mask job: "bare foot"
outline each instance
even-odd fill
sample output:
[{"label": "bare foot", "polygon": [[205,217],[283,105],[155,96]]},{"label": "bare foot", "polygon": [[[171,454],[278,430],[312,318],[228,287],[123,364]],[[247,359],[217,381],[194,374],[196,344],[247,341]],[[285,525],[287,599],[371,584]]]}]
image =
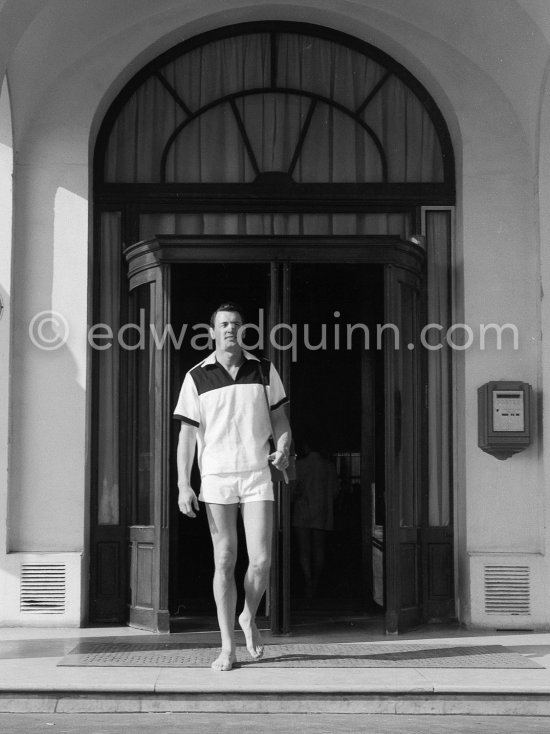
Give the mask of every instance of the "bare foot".
[{"label": "bare foot", "polygon": [[257,628],[255,621],[250,619],[243,611],[239,617],[239,624],[244,633],[247,648],[252,658],[256,660],[260,659],[264,653],[264,647],[259,630]]},{"label": "bare foot", "polygon": [[234,652],[229,652],[222,649],[221,653],[215,661],[211,665],[212,669],[219,671],[230,671],[236,661],[236,656]]}]

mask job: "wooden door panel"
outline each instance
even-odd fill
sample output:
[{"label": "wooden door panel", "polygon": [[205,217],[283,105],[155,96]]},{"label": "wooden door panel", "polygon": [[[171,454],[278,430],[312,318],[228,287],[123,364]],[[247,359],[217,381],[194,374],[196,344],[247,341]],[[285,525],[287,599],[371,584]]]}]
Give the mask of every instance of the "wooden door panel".
[{"label": "wooden door panel", "polygon": [[138,542],[135,547],[136,580],[135,599],[135,606],[142,608],[153,609],[153,554],[154,548],[153,544],[147,544]]},{"label": "wooden door panel", "polygon": [[448,544],[432,542],[428,544],[427,553],[429,573],[428,578],[428,598],[435,600],[440,600],[448,598],[451,593],[450,575],[446,572],[452,563],[450,555],[450,548]]},{"label": "wooden door panel", "polygon": [[124,592],[121,588],[126,577],[126,557],[122,543],[119,538],[120,534],[120,528],[116,526],[98,526],[94,531],[95,548],[92,566],[93,573],[91,587],[90,614],[91,620],[118,620],[122,622],[125,618],[125,611],[121,605],[121,600],[125,603]]},{"label": "wooden door panel", "polygon": [[97,566],[99,573],[97,579],[97,596],[105,599],[118,595],[119,585],[119,575],[120,564],[119,543],[115,542],[99,542],[96,547],[97,559]]},{"label": "wooden door panel", "polygon": [[[134,419],[131,432],[132,498],[130,514],[131,520],[128,530],[130,572],[129,625],[155,631],[169,631],[168,592],[168,555],[169,449],[169,397],[170,373],[169,350],[156,348],[149,338],[144,347],[133,352],[132,374],[134,390]],[[165,324],[170,323],[170,279],[169,268],[162,267],[152,273],[151,282],[141,283],[133,294],[134,323],[139,323],[137,314],[143,312],[145,324],[153,324],[157,334],[161,334]]]},{"label": "wooden door panel", "polygon": [[419,561],[418,545],[416,541],[414,542],[401,542],[400,545],[400,600],[401,610],[406,610],[416,608],[419,604],[419,577],[418,573]]},{"label": "wooden door panel", "polygon": [[155,548],[154,537],[154,527],[134,526],[129,528],[130,556],[130,616],[129,621],[130,625],[148,629],[155,626],[154,614],[153,583],[154,552]]},{"label": "wooden door panel", "polygon": [[422,530],[422,552],[424,567],[423,571],[424,581],[424,601],[425,617],[430,620],[446,620],[454,616],[454,579],[453,575],[454,561],[453,532],[452,527],[427,527]]},{"label": "wooden door panel", "polygon": [[385,323],[397,326],[397,335],[385,342],[386,447],[386,630],[393,634],[419,623],[422,618],[422,571],[420,533],[422,518],[421,498],[424,479],[424,468],[422,464],[422,367],[417,338],[420,320],[420,281],[418,275],[394,266],[387,266],[385,272]]}]

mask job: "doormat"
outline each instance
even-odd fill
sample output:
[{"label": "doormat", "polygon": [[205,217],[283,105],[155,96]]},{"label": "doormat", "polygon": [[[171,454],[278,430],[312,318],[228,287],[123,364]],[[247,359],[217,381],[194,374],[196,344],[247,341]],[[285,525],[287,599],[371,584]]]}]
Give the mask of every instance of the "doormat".
[{"label": "doormat", "polygon": [[[501,645],[481,646],[433,646],[404,644],[338,643],[318,644],[285,643],[265,646],[264,657],[258,661],[251,660],[245,647],[238,646],[236,667],[353,667],[378,668],[492,668],[496,669],[543,668],[540,664]],[[219,651],[219,646],[210,644],[197,644],[177,642],[137,643],[83,641],[57,664],[61,666],[209,668]]]}]

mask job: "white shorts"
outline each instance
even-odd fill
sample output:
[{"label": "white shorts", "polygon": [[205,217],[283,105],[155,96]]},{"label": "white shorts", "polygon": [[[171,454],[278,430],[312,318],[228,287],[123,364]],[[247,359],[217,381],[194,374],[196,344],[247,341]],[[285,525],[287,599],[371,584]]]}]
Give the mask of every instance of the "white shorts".
[{"label": "white shorts", "polygon": [[202,477],[199,500],[207,503],[222,504],[229,504],[242,503],[265,500],[270,501],[274,500],[273,488],[270,469],[267,467],[263,470],[215,474],[210,474]]}]

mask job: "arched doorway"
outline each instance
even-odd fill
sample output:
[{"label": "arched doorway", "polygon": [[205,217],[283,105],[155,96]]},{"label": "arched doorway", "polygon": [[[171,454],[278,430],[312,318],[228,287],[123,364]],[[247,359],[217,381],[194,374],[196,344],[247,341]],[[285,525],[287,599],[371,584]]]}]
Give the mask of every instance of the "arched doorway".
[{"label": "arched doorway", "polygon": [[[334,315],[347,300],[351,324],[374,316],[401,324],[412,340],[424,317],[443,325],[449,321],[451,208],[454,203],[454,165],[448,130],[430,95],[409,73],[382,52],[351,37],[322,28],[294,23],[257,23],[224,28],[188,41],[153,61],[135,77],[114,102],[103,123],[96,146],[94,182],[96,213],[96,320],[118,332],[125,323],[155,323],[161,334],[167,324],[196,322],[210,297],[214,306],[230,279],[235,290],[262,307],[269,324],[303,322],[319,316],[304,295],[333,293],[322,307]],[[386,608],[388,630],[425,618],[448,615],[452,609],[452,538],[449,383],[449,357],[443,350],[422,355],[384,347],[376,361],[365,349],[349,363],[328,361],[324,368],[354,372],[357,377],[333,389],[328,424],[340,420],[330,451],[339,469],[340,486],[348,505],[361,507],[351,574],[361,577],[359,596]],[[173,450],[168,408],[182,371],[201,359],[200,348],[165,350],[143,348],[139,340],[94,352],[94,430],[91,617],[127,619],[127,589],[131,589],[129,608],[132,623],[167,630],[170,617],[201,587],[191,564],[185,574],[174,573],[174,558],[191,558],[202,542],[190,529],[177,531],[171,494]],[[290,499],[279,496],[278,542],[268,609],[274,628],[287,629],[292,605]],[[293,421],[304,432],[315,401],[305,402],[312,362],[310,349],[299,368],[284,347],[275,354],[291,395],[299,389]],[[405,242],[419,232],[425,234],[425,249]],[[123,249],[133,272],[128,293]],[[386,397],[376,405],[376,387]],[[355,406],[337,416],[341,404]],[[343,527],[355,513],[342,514]]]}]

